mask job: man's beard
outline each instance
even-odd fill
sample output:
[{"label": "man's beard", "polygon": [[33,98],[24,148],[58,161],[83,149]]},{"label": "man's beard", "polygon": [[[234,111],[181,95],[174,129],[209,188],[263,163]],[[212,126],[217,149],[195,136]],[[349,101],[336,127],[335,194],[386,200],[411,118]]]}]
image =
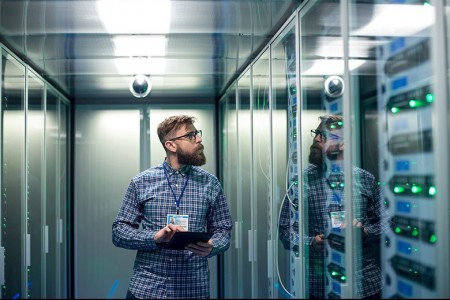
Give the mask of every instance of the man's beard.
[{"label": "man's beard", "polygon": [[183,165],[201,166],[205,164],[206,162],[206,158],[203,151],[204,147],[200,144],[199,148],[193,153],[192,154],[186,153],[184,152],[180,149],[178,153],[178,162]]},{"label": "man's beard", "polygon": [[309,163],[319,166],[322,166],[323,160],[322,148],[314,143],[312,144],[310,148],[309,159],[308,157]]}]

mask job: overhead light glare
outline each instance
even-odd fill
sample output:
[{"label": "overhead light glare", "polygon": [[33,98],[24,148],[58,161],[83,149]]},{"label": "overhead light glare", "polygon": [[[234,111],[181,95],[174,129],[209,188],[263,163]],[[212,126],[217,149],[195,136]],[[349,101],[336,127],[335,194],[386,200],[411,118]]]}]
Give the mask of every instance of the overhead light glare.
[{"label": "overhead light glare", "polygon": [[168,0],[126,0],[99,0],[97,3],[97,9],[101,20],[109,33],[116,34],[138,33],[143,34],[164,34],[169,33],[171,17],[171,2]]}]

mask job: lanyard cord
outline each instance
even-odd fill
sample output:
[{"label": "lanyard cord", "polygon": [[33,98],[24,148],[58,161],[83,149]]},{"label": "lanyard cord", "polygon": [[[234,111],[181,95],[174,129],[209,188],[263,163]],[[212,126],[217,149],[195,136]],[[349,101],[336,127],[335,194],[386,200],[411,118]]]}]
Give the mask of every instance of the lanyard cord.
[{"label": "lanyard cord", "polygon": [[171,190],[175,200],[176,208],[177,215],[179,215],[179,210],[180,202],[186,188],[187,184],[189,180],[189,173],[187,173],[185,183],[183,187],[179,198],[177,199],[176,195],[171,185],[169,178],[167,174],[167,171],[164,165],[163,166],[164,172],[169,186]]},{"label": "lanyard cord", "polygon": [[[334,190],[339,187],[337,185],[333,186],[330,181],[330,177],[326,179],[326,181],[331,190],[333,194],[333,202],[338,202],[339,207],[341,210],[343,206],[341,202],[342,202],[342,195],[343,190],[339,193],[342,194],[340,195]],[[343,184],[343,182],[339,181],[338,182],[334,181],[333,182],[335,185],[336,183],[339,185]],[[343,186],[339,186],[341,187],[343,188]]]}]

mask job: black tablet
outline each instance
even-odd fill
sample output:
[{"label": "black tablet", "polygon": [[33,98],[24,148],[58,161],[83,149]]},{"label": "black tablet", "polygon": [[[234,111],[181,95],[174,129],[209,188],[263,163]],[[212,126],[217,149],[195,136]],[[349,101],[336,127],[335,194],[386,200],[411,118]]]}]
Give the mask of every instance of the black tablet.
[{"label": "black tablet", "polygon": [[205,242],[206,242],[212,237],[213,233],[205,232],[192,232],[187,231],[183,232],[175,232],[170,241],[168,242],[167,247],[168,249],[179,250],[184,250],[187,245],[191,243],[195,243],[200,241]]}]

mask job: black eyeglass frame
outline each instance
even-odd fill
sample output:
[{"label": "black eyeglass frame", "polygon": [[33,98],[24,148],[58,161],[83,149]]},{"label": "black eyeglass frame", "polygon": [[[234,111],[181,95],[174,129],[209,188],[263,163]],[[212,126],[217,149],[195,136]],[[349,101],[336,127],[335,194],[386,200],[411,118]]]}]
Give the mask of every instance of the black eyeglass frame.
[{"label": "black eyeglass frame", "polygon": [[311,136],[315,138],[318,135],[320,135],[320,138],[325,141],[329,139],[329,137],[332,137],[334,139],[341,139],[341,137],[340,136],[327,131],[324,131],[317,129],[316,130],[312,129],[311,131],[310,129],[311,135]]},{"label": "black eyeglass frame", "polygon": [[170,141],[171,141],[182,138],[186,138],[190,140],[190,141],[194,141],[197,136],[200,137],[202,137],[202,130],[194,130],[196,131],[192,131],[180,136],[169,139],[167,140]]}]

